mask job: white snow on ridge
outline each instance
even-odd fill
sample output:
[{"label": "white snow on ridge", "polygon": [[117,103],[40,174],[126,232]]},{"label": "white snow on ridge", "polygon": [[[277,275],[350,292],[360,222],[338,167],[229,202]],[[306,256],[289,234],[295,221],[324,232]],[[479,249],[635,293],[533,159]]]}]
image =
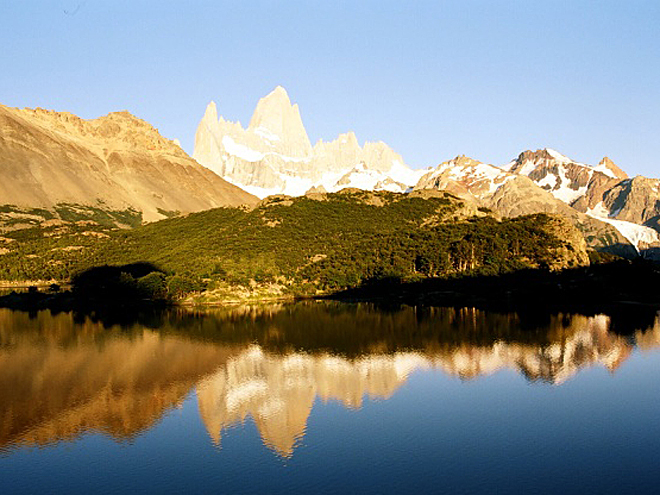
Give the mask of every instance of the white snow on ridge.
[{"label": "white snow on ridge", "polygon": [[552,189],[557,186],[558,178],[558,177],[552,174],[547,174],[544,178],[538,181],[537,184],[542,187],[547,186],[549,186],[551,190]]},{"label": "white snow on ridge", "polygon": [[446,167],[442,169],[438,168],[438,169],[434,176],[437,176],[449,170],[449,177],[453,180],[463,180],[470,177],[478,180],[485,179],[495,180],[496,179],[505,176],[505,173],[496,167],[486,164],[474,162],[473,164],[461,165],[449,162]]},{"label": "white snow on ridge", "polygon": [[276,188],[267,189],[256,186],[252,186],[243,184],[227,176],[222,178],[232,184],[261,199],[271,195],[278,194],[280,193],[280,190]]},{"label": "white snow on ridge", "polygon": [[535,162],[530,160],[526,160],[523,164],[521,168],[517,173],[521,175],[529,176],[529,174],[535,170],[538,164]]},{"label": "white snow on ridge", "polygon": [[497,167],[507,172],[511,172],[511,169],[516,165],[517,161],[515,160],[512,161],[506,164]]},{"label": "white snow on ridge", "polygon": [[593,170],[604,174],[612,178],[617,178],[615,174],[609,169],[604,165],[598,165],[596,166],[590,166]]},{"label": "white snow on ridge", "polygon": [[305,194],[313,185],[311,179],[301,178],[289,175],[279,174],[281,178],[285,181],[285,186],[283,191],[279,192],[279,194],[284,194],[290,196],[301,196]]},{"label": "white snow on ridge", "polygon": [[545,151],[549,154],[557,161],[564,164],[572,163],[576,163],[571,160],[571,159],[560,153],[555,150],[549,148],[545,148]]},{"label": "white snow on ridge", "polygon": [[230,136],[226,135],[222,137],[222,144],[226,152],[231,155],[249,162],[258,162],[269,156],[275,156],[286,162],[302,163],[311,160],[307,157],[299,157],[301,158],[285,156],[275,152],[269,152],[263,153],[236,142]]},{"label": "white snow on ridge", "polygon": [[222,145],[229,154],[249,162],[257,162],[262,160],[265,155],[244,145],[237,143],[229,136],[225,135],[222,139]]},{"label": "white snow on ridge", "polygon": [[483,181],[488,181],[488,191],[484,194],[492,194],[498,190],[503,184],[515,177],[515,175],[507,172],[496,166],[475,161],[470,163],[458,164],[453,160],[440,166],[430,174],[429,179],[433,179],[443,174],[447,174],[451,180],[463,183],[470,187]]},{"label": "white snow on ridge", "polygon": [[[227,178],[225,179],[261,199],[271,195],[280,194],[291,196],[302,196],[311,188],[315,186],[321,186],[328,192],[335,192],[347,188],[356,188],[366,190],[385,190],[399,193],[408,192],[421,176],[427,172],[426,170],[410,170],[410,174],[403,164],[395,164],[390,172],[385,172],[369,169],[362,163],[343,169],[337,172],[327,172],[318,180],[314,181],[308,178],[302,178],[284,173],[278,174],[285,184],[283,188],[264,188],[242,184]],[[347,175],[348,182],[344,184],[337,183]],[[403,189],[400,184],[405,185]]]},{"label": "white snow on ridge", "polygon": [[605,207],[602,201],[593,208],[587,209],[586,214],[593,217],[601,219],[604,218],[610,218],[615,216],[608,211]]},{"label": "white snow on ridge", "polygon": [[559,189],[550,191],[556,198],[570,205],[574,201],[584,195],[587,191],[587,186],[584,186],[575,190],[568,187],[562,187]]},{"label": "white snow on ridge", "polygon": [[391,169],[385,174],[393,180],[409,186],[414,186],[422,176],[428,173],[429,169],[412,170],[397,160],[393,160]]},{"label": "white snow on ridge", "polygon": [[561,184],[559,188],[550,191],[556,198],[568,204],[570,204],[577,199],[586,194],[588,187],[586,185],[577,189],[573,189],[569,187],[570,181],[566,174],[566,170],[564,166],[558,166],[558,178],[557,182]]},{"label": "white snow on ridge", "polygon": [[[325,174],[321,183],[328,192],[335,192],[345,188],[356,188],[366,190],[385,190],[393,192],[405,192],[406,188],[402,188],[395,177],[400,177],[405,174],[391,174],[392,170],[389,172],[383,172],[366,168],[365,163],[359,163],[352,168],[344,171],[340,174]],[[348,183],[342,184],[338,184],[339,180],[345,177],[348,177]],[[408,187],[410,183],[400,182]]]},{"label": "white snow on ridge", "polygon": [[261,126],[260,126],[255,129],[254,130],[255,133],[260,136],[271,142],[276,141],[280,141],[281,139],[280,137],[265,127]]},{"label": "white snow on ridge", "polygon": [[652,228],[626,221],[613,219],[620,211],[620,209],[610,213],[604,206],[600,201],[595,207],[586,211],[586,214],[591,217],[600,220],[613,226],[634,246],[639,254],[642,243],[649,244],[660,243],[660,234]]},{"label": "white snow on ridge", "polygon": [[652,228],[625,221],[608,218],[599,217],[590,213],[586,213],[590,216],[604,222],[612,225],[634,246],[639,254],[641,244],[645,244],[660,243],[660,237],[657,231]]}]

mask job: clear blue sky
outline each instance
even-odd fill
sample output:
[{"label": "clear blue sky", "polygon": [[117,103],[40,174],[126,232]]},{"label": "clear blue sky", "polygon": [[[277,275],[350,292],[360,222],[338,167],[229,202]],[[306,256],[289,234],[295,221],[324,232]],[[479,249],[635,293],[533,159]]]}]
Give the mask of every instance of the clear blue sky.
[{"label": "clear blue sky", "polygon": [[507,162],[523,150],[550,146],[577,160],[595,164],[605,154],[630,173],[660,177],[660,1],[525,0],[393,1],[199,1],[2,0],[0,7],[0,104],[67,110],[89,119],[124,108],[155,125],[166,137],[179,139],[186,150],[192,154],[195,128],[212,98],[223,116],[247,124],[257,100],[280,83],[299,106],[311,140],[332,139],[341,132],[355,130],[359,140],[383,140],[400,153],[413,168],[434,165],[461,153],[496,165]]}]

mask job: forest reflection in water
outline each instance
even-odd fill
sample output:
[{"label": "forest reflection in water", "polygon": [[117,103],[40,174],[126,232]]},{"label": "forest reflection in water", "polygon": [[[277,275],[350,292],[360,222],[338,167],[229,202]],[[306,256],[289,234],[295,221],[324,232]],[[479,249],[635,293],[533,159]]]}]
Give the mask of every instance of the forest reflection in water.
[{"label": "forest reflection in water", "polygon": [[201,418],[213,444],[220,445],[223,430],[251,416],[265,444],[280,456],[289,457],[306,431],[308,418],[316,400],[340,402],[349,408],[359,409],[365,396],[386,399],[393,395],[416,369],[436,369],[462,379],[474,379],[506,368],[516,370],[532,382],[558,386],[586,367],[600,365],[614,373],[636,347],[648,349],[660,346],[660,321],[655,314],[638,320],[605,316],[500,314],[473,309],[400,307],[385,309],[366,304],[305,302],[294,304],[234,307],[198,312],[178,310],[142,315],[118,323],[96,315],[52,314],[47,311],[30,314],[0,309],[0,449],[7,454],[20,447],[45,445],[75,438],[88,431],[100,431],[119,441],[132,439],[150,428],[194,391]]}]

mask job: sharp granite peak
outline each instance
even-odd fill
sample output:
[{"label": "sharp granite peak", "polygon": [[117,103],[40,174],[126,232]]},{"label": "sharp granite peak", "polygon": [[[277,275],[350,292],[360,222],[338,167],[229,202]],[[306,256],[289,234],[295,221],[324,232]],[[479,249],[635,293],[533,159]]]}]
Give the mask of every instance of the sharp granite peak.
[{"label": "sharp granite peak", "polygon": [[268,140],[275,141],[280,140],[285,147],[293,153],[302,152],[307,155],[311,153],[312,146],[303,124],[298,105],[292,104],[286,91],[282,86],[277,86],[273,91],[259,101],[249,124],[248,129]]},{"label": "sharp granite peak", "polygon": [[193,157],[200,163],[212,170],[225,179],[262,198],[274,194],[302,195],[312,188],[321,187],[330,193],[347,187],[403,192],[410,189],[424,172],[412,170],[404,164],[403,158],[382,142],[366,143],[362,148],[353,132],[342,134],[330,142],[319,141],[312,146],[303,124],[298,105],[292,103],[285,89],[279,86],[258,102],[248,127],[244,129],[239,122],[230,122],[219,116],[215,102],[210,102],[196,132]]}]

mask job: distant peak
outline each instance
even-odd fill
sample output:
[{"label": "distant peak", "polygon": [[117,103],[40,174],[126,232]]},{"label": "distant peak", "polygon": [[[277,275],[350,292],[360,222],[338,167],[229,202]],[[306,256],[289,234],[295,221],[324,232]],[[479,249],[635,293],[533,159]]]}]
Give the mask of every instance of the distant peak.
[{"label": "distant peak", "polygon": [[609,157],[605,156],[599,163],[598,167],[603,167],[608,170],[614,174],[615,178],[623,179],[627,179],[628,175],[615,164]]},{"label": "distant peak", "polygon": [[216,104],[212,99],[207,106],[205,111],[204,118],[205,121],[214,121],[214,122],[218,120],[218,116]]},{"label": "distant peak", "polygon": [[303,126],[298,105],[292,105],[286,90],[282,86],[278,86],[267,95],[259,100],[249,124],[248,129],[254,130],[260,128],[266,129],[271,133],[281,138],[284,142],[291,143],[296,143],[297,146],[307,152],[312,149],[309,139]]},{"label": "distant peak", "polygon": [[572,160],[566,156],[551,148],[544,148],[543,152],[544,151],[548,154],[553,158],[558,161],[568,163],[572,162]]},{"label": "distant peak", "polygon": [[451,161],[459,165],[469,165],[476,164],[480,163],[480,162],[464,155],[459,155],[452,159]]},{"label": "distant peak", "polygon": [[529,160],[535,162],[539,160],[549,160],[566,164],[574,161],[559,152],[551,148],[543,148],[535,151],[527,150],[522,152],[518,157],[517,162],[521,163]]},{"label": "distant peak", "polygon": [[279,85],[267,95],[263,98],[261,100],[277,101],[287,105],[291,107],[291,102],[288,94],[284,87]]}]

